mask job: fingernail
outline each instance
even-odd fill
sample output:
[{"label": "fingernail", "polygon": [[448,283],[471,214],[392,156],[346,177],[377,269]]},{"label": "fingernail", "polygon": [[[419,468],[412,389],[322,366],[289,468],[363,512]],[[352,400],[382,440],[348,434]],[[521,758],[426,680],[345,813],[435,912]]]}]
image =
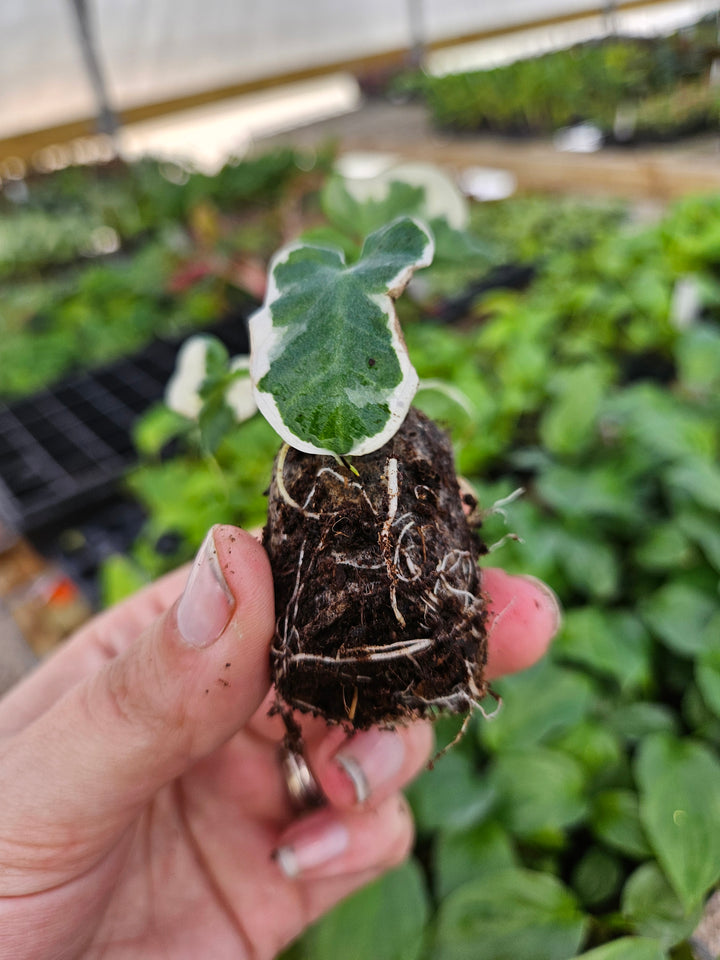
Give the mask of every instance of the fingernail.
[{"label": "fingernail", "polygon": [[557,633],[562,623],[563,617],[562,608],[558,597],[554,590],[543,581],[531,575],[521,575],[523,579],[533,584],[542,595],[545,607],[551,619],[553,635]]},{"label": "fingernail", "polygon": [[355,791],[357,803],[361,804],[365,802],[374,790],[388,782],[400,772],[405,758],[405,746],[403,740],[396,731],[373,728],[368,731],[356,734],[335,757],[336,762],[341,766],[351,781]]},{"label": "fingernail", "polygon": [[342,824],[324,819],[322,821],[308,820],[295,834],[291,842],[280,846],[274,852],[273,857],[286,877],[293,879],[310,870],[317,870],[327,865],[346,850],[349,844],[349,835],[347,829]]},{"label": "fingernail", "polygon": [[208,533],[196,556],[184,591],[177,608],[177,624],[180,633],[188,645],[198,648],[208,647],[220,637],[228,623],[235,607],[235,600],[226,582],[219,563],[213,534],[214,526]]}]

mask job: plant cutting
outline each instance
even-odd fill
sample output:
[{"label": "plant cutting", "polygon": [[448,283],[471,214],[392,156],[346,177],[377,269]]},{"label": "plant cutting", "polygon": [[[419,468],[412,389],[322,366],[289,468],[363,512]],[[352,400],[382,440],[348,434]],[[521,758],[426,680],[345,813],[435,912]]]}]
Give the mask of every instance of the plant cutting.
[{"label": "plant cutting", "polygon": [[[417,269],[430,265],[435,247],[432,233],[421,221],[402,216],[368,236],[356,261],[348,264],[341,250],[298,242],[281,249],[270,262],[266,301],[250,319],[251,354],[249,375],[258,408],[283,440],[273,468],[263,541],[271,560],[276,592],[276,631],[271,652],[272,675],[277,695],[275,710],[285,718],[291,747],[301,746],[293,711],[305,711],[355,730],[444,713],[470,714],[485,694],[486,612],[477,561],[484,548],[466,514],[455,473],[451,442],[438,426],[411,405],[419,383],[401,332],[394,304]],[[229,396],[227,376],[237,378],[240,365],[234,362],[228,375],[205,378],[201,392],[207,398]],[[465,493],[466,507],[474,498]]]},{"label": "plant cutting", "polygon": [[431,264],[434,246],[432,234],[420,221],[404,216],[368,236],[357,261],[349,265],[340,251],[299,243],[282,249],[271,262],[266,302],[250,319],[251,351],[250,373],[258,407],[284,441],[274,465],[264,542],[275,574],[277,626],[270,658],[278,702],[292,741],[298,731],[290,713],[297,709],[358,729],[446,712],[468,713],[485,693],[486,615],[476,560],[483,547],[465,519],[449,441],[439,428],[411,406],[419,382],[404,343],[394,305],[416,269]]}]

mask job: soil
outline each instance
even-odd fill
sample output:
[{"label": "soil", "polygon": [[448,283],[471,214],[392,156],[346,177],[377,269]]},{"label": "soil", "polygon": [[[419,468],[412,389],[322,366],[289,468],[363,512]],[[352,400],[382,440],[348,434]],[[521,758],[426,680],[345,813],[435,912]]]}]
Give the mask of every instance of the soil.
[{"label": "soil", "polygon": [[486,691],[486,608],[477,561],[485,546],[466,518],[456,477],[450,441],[437,425],[413,409],[398,432],[379,451],[345,462],[332,457],[308,455],[284,446],[276,460],[263,543],[270,556],[275,581],[277,626],[271,656],[272,673],[279,699],[277,709],[285,715],[292,733],[291,709],[309,712],[352,729],[393,725],[440,712],[468,713]]}]

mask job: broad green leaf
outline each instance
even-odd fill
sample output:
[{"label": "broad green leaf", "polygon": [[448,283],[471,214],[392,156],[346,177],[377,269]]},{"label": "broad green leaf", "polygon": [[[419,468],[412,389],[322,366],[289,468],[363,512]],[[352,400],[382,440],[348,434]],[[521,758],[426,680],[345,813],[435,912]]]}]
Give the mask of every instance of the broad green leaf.
[{"label": "broad green leaf", "polygon": [[704,459],[696,457],[691,460],[687,459],[665,472],[663,479],[670,488],[679,490],[691,498],[699,505],[715,512],[720,512],[720,468]]},{"label": "broad green leaf", "polygon": [[584,854],[574,869],[572,876],[572,888],[586,906],[596,907],[606,902],[617,893],[621,886],[624,878],[624,871],[619,859],[607,851],[597,846],[591,846]]},{"label": "broad green leaf", "polygon": [[277,252],[271,264],[265,305],[249,319],[252,347],[251,372],[259,409],[284,441],[304,452],[360,455],[377,449],[395,433],[405,417],[417,387],[417,376],[404,346],[393,302],[406,286],[414,270],[432,262],[433,240],[426,227],[409,218],[402,218],[366,238],[360,259],[348,267],[341,251],[294,244]]},{"label": "broad green leaf", "polygon": [[608,371],[597,363],[585,363],[573,368],[560,370],[551,378],[547,388],[553,397],[540,420],[540,436],[545,447],[554,453],[576,455],[594,443],[596,439],[595,425],[601,400],[608,382]]},{"label": "broad green leaf", "polygon": [[[714,645],[702,652],[695,668],[696,681],[706,704],[716,716],[720,717],[720,646]],[[714,631],[716,638],[720,642],[720,615],[716,615],[711,622],[708,629]]]},{"label": "broad green leaf", "polygon": [[332,176],[327,181],[321,193],[321,203],[323,211],[333,225],[348,236],[359,239],[381,228],[392,220],[402,216],[428,216],[424,211],[425,191],[423,187],[397,181],[375,184],[375,177],[366,181],[370,188],[363,196],[360,188],[351,191],[348,187],[349,182],[340,176]]},{"label": "broad green leaf", "polygon": [[579,763],[571,756],[545,747],[537,746],[524,750],[515,749],[502,752],[496,759],[489,778],[498,795],[498,817],[514,834],[543,843],[547,840],[555,844],[557,832],[579,821],[585,815],[587,806],[584,794],[585,774]]},{"label": "broad green leaf", "polygon": [[649,840],[666,875],[688,911],[694,909],[720,877],[720,835],[716,829],[720,816],[720,763],[709,749],[694,741],[660,734],[648,738],[641,744],[636,763],[636,775],[639,787],[641,819]]},{"label": "broad green leaf", "polygon": [[678,731],[678,721],[676,716],[669,706],[665,704],[639,701],[612,709],[608,714],[606,722],[609,728],[624,740],[630,743],[634,743],[641,740],[650,734],[662,732],[673,733]]},{"label": "broad green leaf", "polygon": [[668,391],[656,384],[640,383],[617,393],[607,404],[605,412],[611,422],[627,431],[628,439],[649,451],[660,462],[677,459],[712,457],[715,451],[716,443],[713,424],[697,408],[684,403]]},{"label": "broad green leaf", "polygon": [[669,571],[674,573],[691,565],[696,556],[696,552],[688,537],[676,522],[659,525],[649,531],[646,537],[634,551],[636,562],[646,569],[654,571]]},{"label": "broad green leaf", "polygon": [[429,955],[432,960],[567,960],[575,955],[582,941],[585,929],[585,920],[573,895],[556,879],[549,875],[517,868],[505,870],[458,888],[440,906],[433,945]]},{"label": "broad green leaf", "polygon": [[577,960],[669,960],[668,956],[659,940],[643,937],[624,937],[579,955]]},{"label": "broad green leaf", "polygon": [[495,799],[495,792],[486,778],[474,769],[471,759],[459,750],[451,750],[437,762],[432,770],[426,770],[410,786],[407,791],[408,799],[412,806],[418,829],[423,832],[439,829],[463,829],[479,821],[487,814]]},{"label": "broad green leaf", "polygon": [[537,489],[543,501],[567,516],[584,518],[594,516],[616,518],[634,527],[643,513],[636,502],[637,492],[630,478],[624,475],[624,470],[611,463],[605,463],[592,469],[575,469],[559,464],[549,468],[538,478]]},{"label": "broad green leaf", "polygon": [[716,571],[720,572],[720,523],[708,523],[707,514],[701,508],[683,508],[677,516],[677,523],[684,533],[700,547],[710,564],[714,567]]},{"label": "broad green leaf", "polygon": [[612,848],[633,859],[640,860],[652,855],[640,818],[638,795],[632,790],[614,789],[601,792],[594,797],[589,820],[592,831],[596,837]]},{"label": "broad green leaf", "polygon": [[504,869],[516,866],[516,860],[508,833],[493,819],[461,832],[441,832],[436,841],[434,855],[435,888],[438,898],[442,900],[452,891],[467,882],[494,875]]},{"label": "broad green leaf", "polygon": [[717,636],[708,629],[714,616],[720,612],[720,601],[707,592],[690,584],[672,581],[654,592],[640,607],[643,618],[650,629],[666,646],[683,656],[692,656],[717,643]]},{"label": "broad green leaf", "polygon": [[666,950],[682,941],[691,934],[700,919],[701,907],[697,906],[687,911],[674,892],[656,863],[651,862],[642,865],[630,876],[623,891],[622,902],[622,913],[640,936],[654,938],[660,942]]},{"label": "broad green leaf", "polygon": [[557,561],[571,584],[592,597],[604,600],[612,599],[617,593],[620,575],[620,568],[616,551],[610,543],[592,538],[585,529],[580,534],[562,528],[555,531]]},{"label": "broad green leaf", "polygon": [[568,611],[561,631],[555,643],[554,651],[555,655],[591,669],[616,680],[620,689],[626,691],[638,690],[648,685],[651,673],[651,659],[652,641],[641,621],[632,612],[619,610],[605,611],[601,608],[587,606]]},{"label": "broad green leaf", "polygon": [[504,701],[497,717],[491,722],[479,724],[478,730],[484,744],[492,750],[500,752],[512,748],[525,748],[542,741],[561,730],[572,726],[586,715],[591,705],[593,689],[591,681],[579,673],[553,664],[549,659],[545,659],[530,669],[493,685]]},{"label": "broad green leaf", "polygon": [[618,736],[608,728],[606,724],[595,718],[590,718],[574,724],[560,735],[549,738],[549,745],[574,757],[583,767],[591,777],[601,779],[611,775],[622,759],[621,745]]},{"label": "broad green leaf", "polygon": [[413,860],[381,878],[344,901],[309,930],[302,942],[302,956],[310,960],[369,960],[417,960],[421,951],[424,927],[428,916],[428,901],[420,869]]}]

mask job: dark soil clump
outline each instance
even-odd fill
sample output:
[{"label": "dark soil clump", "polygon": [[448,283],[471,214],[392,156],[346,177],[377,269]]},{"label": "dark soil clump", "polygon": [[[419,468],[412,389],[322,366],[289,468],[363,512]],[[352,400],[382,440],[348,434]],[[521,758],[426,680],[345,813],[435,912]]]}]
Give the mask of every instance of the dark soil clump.
[{"label": "dark soil clump", "polygon": [[412,409],[398,433],[378,451],[352,460],[356,473],[334,458],[305,454],[284,446],[276,460],[264,544],[270,556],[275,581],[277,626],[271,656],[272,674],[279,698],[278,710],[300,709],[359,730],[375,724],[390,725],[442,712],[467,713],[485,693],[486,611],[476,559],[485,549],[466,519],[455,474],[451,445],[444,433],[422,414]]}]

